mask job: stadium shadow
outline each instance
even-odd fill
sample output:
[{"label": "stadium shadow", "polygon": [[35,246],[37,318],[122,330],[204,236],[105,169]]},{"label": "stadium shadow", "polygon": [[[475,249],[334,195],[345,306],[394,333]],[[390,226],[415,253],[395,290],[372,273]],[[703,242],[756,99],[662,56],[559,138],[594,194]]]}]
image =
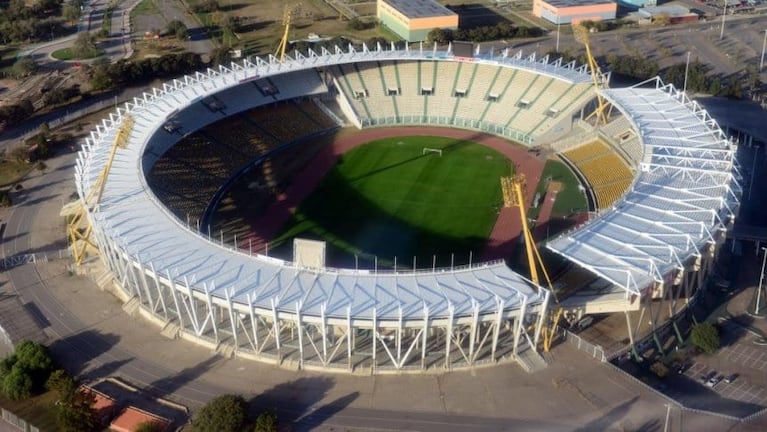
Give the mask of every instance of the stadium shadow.
[{"label": "stadium shadow", "polygon": [[[120,336],[110,333],[104,333],[94,330],[87,330],[56,340],[48,346],[58,363],[71,374],[76,376],[82,374],[92,362],[97,362],[99,357],[108,352],[120,341]],[[130,361],[130,358],[116,361]],[[114,358],[115,354],[110,357]]]},{"label": "stadium shadow", "polygon": [[639,396],[634,396],[634,397],[621,403],[620,403],[612,408],[603,415],[593,420],[582,427],[577,429],[578,432],[582,432],[602,430],[609,430],[613,425],[620,424],[622,419],[625,418],[631,407],[639,398]]},{"label": "stadium shadow", "polygon": [[152,391],[154,396],[161,398],[172,394],[185,385],[196,380],[216,365],[219,361],[226,361],[222,356],[214,355],[201,362],[194,366],[186,368],[175,374],[161,378],[152,382],[148,386]]},{"label": "stadium shadow", "polygon": [[[331,170],[323,179],[312,194],[303,201],[299,210],[288,219],[281,231],[288,234],[277,238],[270,245],[270,255],[292,261],[292,238],[297,237],[327,241],[327,262],[329,266],[353,268],[393,268],[396,260],[400,269],[412,268],[415,260],[415,267],[447,267],[453,264],[457,266],[480,261],[480,256],[487,241],[487,237],[471,236],[455,236],[430,230],[398,218],[391,213],[392,209],[385,209],[361,194],[352,184],[357,178],[350,180],[339,175],[337,171]],[[494,224],[500,203],[488,204],[484,211],[493,213],[492,220]],[[325,200],[329,196],[335,196],[337,205],[328,204]]]},{"label": "stadium shadow", "polygon": [[324,419],[330,418],[334,414],[342,409],[358,397],[359,393],[355,392],[320,407],[312,412],[312,408],[324,399],[328,392],[335,384],[335,379],[328,377],[318,376],[314,377],[304,377],[291,381],[278,384],[251,399],[248,403],[250,412],[254,417],[265,411],[271,411],[276,414],[281,424],[293,424],[318,425],[322,420],[315,420],[315,415],[322,414]]}]

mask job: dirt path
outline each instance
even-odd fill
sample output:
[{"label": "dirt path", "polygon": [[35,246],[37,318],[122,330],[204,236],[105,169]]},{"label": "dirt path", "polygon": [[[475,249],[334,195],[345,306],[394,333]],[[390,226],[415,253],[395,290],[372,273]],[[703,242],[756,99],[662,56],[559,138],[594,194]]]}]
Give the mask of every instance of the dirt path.
[{"label": "dirt path", "polygon": [[[527,200],[528,206],[540,177],[545,162],[528,153],[524,148],[511,144],[505,139],[478,132],[458,129],[427,127],[397,127],[381,129],[368,129],[341,134],[332,146],[324,147],[306,169],[296,176],[295,180],[282,196],[282,199],[273,205],[252,225],[251,234],[246,240],[257,251],[265,250],[265,243],[276,236],[281,228],[289,219],[298,206],[315,188],[320,181],[335,164],[339,156],[353,148],[374,140],[400,136],[440,136],[476,142],[498,151],[516,164],[518,172],[525,174],[527,181]],[[521,223],[517,209],[502,209],[491,233],[485,250],[481,256],[483,261],[508,257],[512,251],[517,237],[521,231]]]}]

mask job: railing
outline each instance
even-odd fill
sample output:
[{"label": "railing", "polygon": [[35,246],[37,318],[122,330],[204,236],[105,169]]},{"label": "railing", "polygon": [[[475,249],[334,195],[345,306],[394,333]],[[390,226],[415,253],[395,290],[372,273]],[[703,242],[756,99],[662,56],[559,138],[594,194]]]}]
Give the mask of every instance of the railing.
[{"label": "railing", "polygon": [[3,408],[0,408],[1,417],[4,422],[17,429],[21,431],[28,432],[39,432],[38,428],[30,424],[24,419],[21,418],[12,412],[7,410]]},{"label": "railing", "polygon": [[525,145],[529,147],[534,144],[534,137],[528,134],[512,128],[499,125],[489,122],[458,117],[418,115],[404,115],[396,117],[385,117],[361,119],[361,127],[387,127],[395,125],[430,125],[462,128],[476,130],[507,138]]},{"label": "railing", "polygon": [[583,338],[566,330],[563,330],[563,336],[565,341],[566,341],[580,350],[585,352],[601,362],[607,362],[604,350],[601,346],[585,341]]}]

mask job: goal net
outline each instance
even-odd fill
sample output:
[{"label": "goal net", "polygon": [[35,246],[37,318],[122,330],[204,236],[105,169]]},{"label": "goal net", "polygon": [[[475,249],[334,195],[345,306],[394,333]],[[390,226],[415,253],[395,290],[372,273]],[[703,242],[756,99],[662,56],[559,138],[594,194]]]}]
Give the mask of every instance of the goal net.
[{"label": "goal net", "polygon": [[442,154],[442,149],[438,149],[434,148],[424,147],[422,151],[422,155],[426,155],[428,153],[433,153],[438,154],[441,158]]}]

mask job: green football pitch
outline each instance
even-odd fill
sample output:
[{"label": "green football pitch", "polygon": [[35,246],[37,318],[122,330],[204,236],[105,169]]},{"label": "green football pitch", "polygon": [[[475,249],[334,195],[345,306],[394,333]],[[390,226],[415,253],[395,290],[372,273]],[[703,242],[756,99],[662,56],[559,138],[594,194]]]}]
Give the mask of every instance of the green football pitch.
[{"label": "green football pitch", "polygon": [[[506,157],[492,149],[475,143],[442,137],[407,136],[373,141],[345,153],[285,225],[278,236],[270,242],[270,252],[285,258],[292,258],[292,240],[296,237],[327,241],[327,265],[353,267],[357,259],[360,267],[370,268],[376,259],[380,267],[391,267],[396,256],[398,267],[411,268],[415,257],[418,268],[431,267],[435,255],[438,267],[468,263],[471,253],[475,258],[481,252],[494,225],[502,200],[499,178],[511,174],[512,164]],[[424,148],[441,149],[442,155],[432,152],[424,152]]]}]

